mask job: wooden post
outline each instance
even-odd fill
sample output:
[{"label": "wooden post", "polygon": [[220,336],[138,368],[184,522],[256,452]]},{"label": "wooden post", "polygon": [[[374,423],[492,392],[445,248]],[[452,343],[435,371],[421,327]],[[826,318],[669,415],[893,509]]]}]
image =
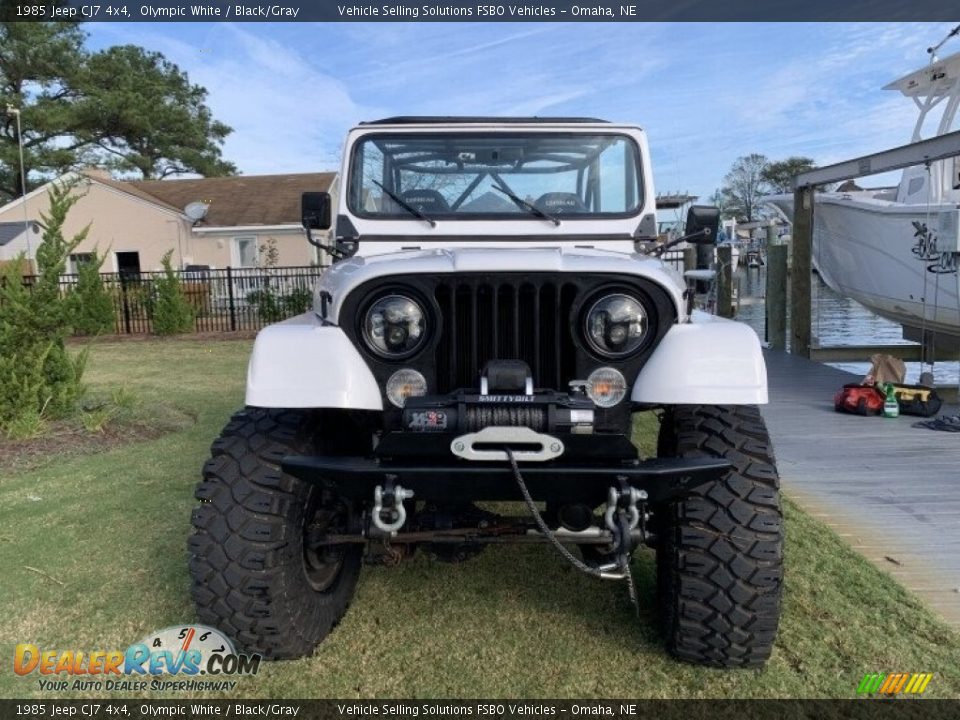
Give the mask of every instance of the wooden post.
[{"label": "wooden post", "polygon": [[790,302],[791,334],[791,353],[810,358],[811,334],[811,275],[814,217],[814,187],[807,186],[795,190],[793,232],[792,241],[793,253],[791,273],[791,298]]},{"label": "wooden post", "polygon": [[772,348],[784,350],[786,346],[787,300],[787,246],[783,244],[776,244],[767,248],[766,302],[767,334],[767,340]]},{"label": "wooden post", "polygon": [[683,250],[683,269],[684,271],[696,269],[697,263],[697,256],[696,247],[692,246]]},{"label": "wooden post", "polygon": [[766,229],[766,240],[768,247],[778,242],[778,238],[777,229],[775,225],[769,224]]},{"label": "wooden post", "polygon": [[232,271],[232,266],[227,266],[226,271],[226,277],[228,288],[229,311],[230,321],[230,327],[231,331],[236,331],[237,327],[234,294]]},{"label": "wooden post", "polygon": [[717,314],[723,317],[729,318],[733,317],[732,296],[732,282],[733,278],[732,267],[732,246],[727,244],[717,246],[716,250],[717,256]]}]

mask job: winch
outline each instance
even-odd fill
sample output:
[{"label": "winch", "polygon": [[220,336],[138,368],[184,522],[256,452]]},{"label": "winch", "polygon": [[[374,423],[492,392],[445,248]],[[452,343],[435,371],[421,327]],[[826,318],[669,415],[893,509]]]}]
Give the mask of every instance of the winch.
[{"label": "winch", "polygon": [[408,397],[402,412],[403,430],[415,432],[445,432],[462,433],[475,432],[488,427],[527,427],[539,432],[558,433],[591,434],[594,430],[594,404],[577,385],[569,394],[552,390],[535,390],[529,366],[525,362],[496,360],[486,364],[480,376],[480,391],[460,390],[441,396]]}]

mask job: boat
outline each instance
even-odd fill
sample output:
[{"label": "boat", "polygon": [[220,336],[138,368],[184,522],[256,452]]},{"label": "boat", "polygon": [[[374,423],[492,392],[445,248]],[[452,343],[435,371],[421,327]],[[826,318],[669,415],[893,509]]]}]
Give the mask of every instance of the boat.
[{"label": "boat", "polygon": [[[902,325],[905,339],[921,341],[943,338],[951,347],[960,343],[960,276],[957,271],[960,246],[960,157],[903,169],[899,184],[893,188],[861,189],[851,181],[830,192],[817,191],[814,196],[813,264],[823,280],[832,290],[856,300],[879,315]],[[930,63],[885,86],[884,90],[897,91],[914,102],[919,112],[910,142],[954,131],[960,100],[960,52],[938,60],[935,51],[932,47]],[[763,198],[790,220],[793,213],[794,194],[781,194]],[[958,34],[959,26],[947,38]]]}]

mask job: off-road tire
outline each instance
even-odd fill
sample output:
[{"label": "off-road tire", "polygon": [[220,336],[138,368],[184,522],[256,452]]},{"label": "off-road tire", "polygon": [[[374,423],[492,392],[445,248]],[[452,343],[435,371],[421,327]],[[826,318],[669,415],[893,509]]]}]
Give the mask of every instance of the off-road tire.
[{"label": "off-road tire", "polygon": [[657,446],[660,457],[722,457],[731,461],[733,468],[722,480],[703,487],[682,500],[655,508],[655,525],[659,538],[657,549],[657,595],[668,651],[687,662],[716,667],[761,667],[770,656],[778,627],[783,569],[783,521],[779,498],[779,480],[772,446],[762,417],[755,406],[676,406],[665,410]]},{"label": "off-road tire", "polygon": [[309,583],[304,552],[304,527],[325,492],[282,472],[279,463],[284,455],[317,452],[321,436],[317,415],[308,411],[249,409],[236,413],[213,444],[194,497],[201,501],[192,514],[193,533],[188,541],[191,590],[199,622],[220,629],[237,644],[239,650],[273,659],[294,658],[310,654],[341,620],[353,596],[361,563],[361,546],[350,546],[343,552],[338,571],[321,592]]}]

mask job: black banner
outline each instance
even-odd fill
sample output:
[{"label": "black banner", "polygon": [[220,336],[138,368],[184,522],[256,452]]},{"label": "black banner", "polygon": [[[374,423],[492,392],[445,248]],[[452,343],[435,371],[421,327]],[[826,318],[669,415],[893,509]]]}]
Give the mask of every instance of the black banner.
[{"label": "black banner", "polygon": [[543,0],[539,2],[475,2],[459,0],[278,0],[274,2],[203,0],[191,3],[168,0],[0,0],[3,5],[2,20],[14,21],[67,20],[91,22],[202,22],[219,21],[242,22],[433,22],[466,21],[495,22],[544,22],[760,21],[954,21],[957,15],[955,6],[942,0],[849,0],[808,0],[802,3],[785,0],[595,0]]},{"label": "black banner", "polygon": [[801,720],[829,720],[833,718],[849,720],[936,720],[959,717],[960,701],[909,699],[892,700],[874,699],[818,701],[809,700],[582,700],[300,700],[176,700],[41,700],[0,700],[0,717],[4,720],[15,718],[83,718],[89,720],[134,720],[160,718],[294,718],[298,720],[368,720],[372,718],[387,720],[489,718],[506,718],[528,720],[595,718],[678,720]]}]

